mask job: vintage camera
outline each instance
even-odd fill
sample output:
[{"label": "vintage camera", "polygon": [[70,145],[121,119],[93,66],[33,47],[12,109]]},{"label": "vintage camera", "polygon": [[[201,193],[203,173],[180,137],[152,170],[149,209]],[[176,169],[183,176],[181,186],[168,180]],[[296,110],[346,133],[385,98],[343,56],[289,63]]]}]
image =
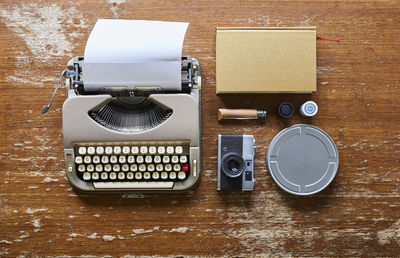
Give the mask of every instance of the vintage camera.
[{"label": "vintage camera", "polygon": [[254,145],[255,141],[252,135],[220,135],[218,137],[218,179],[217,186],[218,190],[233,190],[252,191],[254,186],[254,173],[253,169],[254,165]]}]

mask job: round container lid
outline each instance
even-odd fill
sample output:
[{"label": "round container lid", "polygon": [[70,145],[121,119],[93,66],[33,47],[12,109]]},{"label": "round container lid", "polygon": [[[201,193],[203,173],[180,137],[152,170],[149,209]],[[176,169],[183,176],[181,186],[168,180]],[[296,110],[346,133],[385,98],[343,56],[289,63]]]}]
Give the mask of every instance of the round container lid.
[{"label": "round container lid", "polygon": [[278,109],[278,113],[281,114],[279,115],[286,118],[291,117],[294,113],[294,108],[292,104],[287,102],[285,102],[281,104]]},{"label": "round container lid", "polygon": [[307,101],[301,106],[300,111],[301,115],[308,117],[311,117],[317,114],[318,110],[318,105],[313,101]]},{"label": "round container lid", "polygon": [[267,162],[270,173],[275,182],[284,190],[295,195],[309,195],[314,194],[322,190],[328,186],[334,178],[337,172],[339,163],[338,151],[334,142],[327,133],[315,126],[303,124],[298,124],[284,129],[275,136],[268,147],[267,158]]}]

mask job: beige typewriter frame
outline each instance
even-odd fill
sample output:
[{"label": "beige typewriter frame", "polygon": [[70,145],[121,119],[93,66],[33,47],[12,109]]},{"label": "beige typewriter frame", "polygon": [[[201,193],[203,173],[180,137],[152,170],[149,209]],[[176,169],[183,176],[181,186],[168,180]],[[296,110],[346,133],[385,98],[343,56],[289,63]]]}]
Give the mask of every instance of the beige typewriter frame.
[{"label": "beige typewriter frame", "polygon": [[[173,192],[186,191],[194,188],[199,182],[201,175],[201,80],[200,67],[198,67],[199,74],[197,77],[197,84],[193,86],[190,94],[183,93],[163,94],[151,94],[148,98],[160,106],[167,107],[173,111],[172,115],[165,121],[156,127],[149,130],[138,133],[128,133],[111,130],[102,126],[89,117],[88,112],[106,104],[113,98],[110,94],[89,95],[77,95],[75,91],[71,89],[67,91],[67,98],[63,106],[63,124],[64,150],[66,165],[66,172],[67,178],[71,185],[78,190],[90,193],[109,192],[120,192],[124,193],[135,192],[145,193],[146,192]],[[191,172],[189,177],[185,181],[179,182],[175,182],[172,189],[157,188],[149,189],[96,189],[91,182],[84,182],[78,178],[74,161],[75,157],[73,144],[77,142],[120,142],[122,147],[124,142],[147,142],[145,141],[153,142],[157,141],[164,142],[172,142],[190,141],[190,164]],[[197,60],[193,58],[198,66]]]}]

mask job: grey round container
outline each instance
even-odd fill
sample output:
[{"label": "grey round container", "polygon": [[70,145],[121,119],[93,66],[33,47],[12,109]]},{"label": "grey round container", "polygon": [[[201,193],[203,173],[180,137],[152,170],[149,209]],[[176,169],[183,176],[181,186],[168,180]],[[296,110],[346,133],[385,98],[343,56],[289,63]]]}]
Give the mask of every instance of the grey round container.
[{"label": "grey round container", "polygon": [[339,164],[338,150],[335,144],[328,134],[319,128],[311,125],[301,124],[297,124],[284,129],[275,136],[268,147],[267,158],[267,162],[270,174],[279,187],[288,192],[295,195],[311,195],[320,192],[330,184],[334,178],[337,172]]}]

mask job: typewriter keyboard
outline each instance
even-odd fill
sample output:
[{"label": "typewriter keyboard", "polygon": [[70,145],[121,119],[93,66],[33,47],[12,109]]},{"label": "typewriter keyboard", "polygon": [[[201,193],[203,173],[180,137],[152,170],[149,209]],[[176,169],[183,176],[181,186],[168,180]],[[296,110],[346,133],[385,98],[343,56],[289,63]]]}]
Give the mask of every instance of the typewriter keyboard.
[{"label": "typewriter keyboard", "polygon": [[[114,182],[114,188],[125,187],[128,182],[133,185],[137,182],[168,182],[184,181],[189,175],[190,171],[189,144],[185,142],[161,145],[159,144],[146,144],[124,143],[118,146],[114,143],[104,144],[75,143],[74,146],[76,171],[79,178],[84,181],[91,182],[96,182],[100,188],[103,184],[100,182]],[[139,185],[146,187],[147,183]]]}]

